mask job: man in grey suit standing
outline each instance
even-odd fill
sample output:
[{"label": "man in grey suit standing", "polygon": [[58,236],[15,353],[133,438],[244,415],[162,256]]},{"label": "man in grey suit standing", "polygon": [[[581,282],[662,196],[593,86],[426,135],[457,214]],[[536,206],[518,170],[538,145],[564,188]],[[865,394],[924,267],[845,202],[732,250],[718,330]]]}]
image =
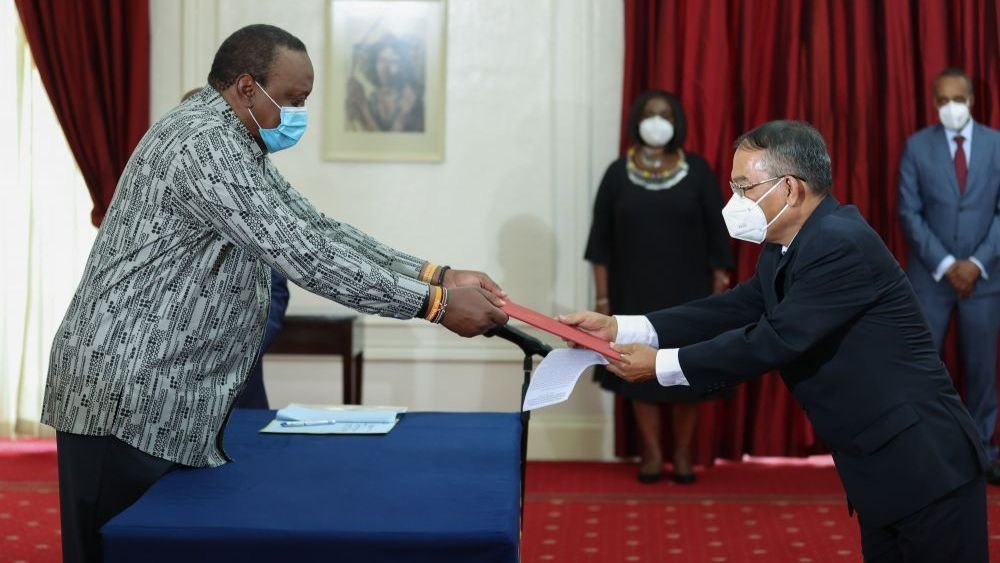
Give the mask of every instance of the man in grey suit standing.
[{"label": "man in grey suit standing", "polygon": [[975,422],[979,436],[991,457],[987,478],[991,484],[1000,485],[1000,466],[996,464],[997,448],[990,445],[997,419],[996,367],[998,331],[1000,327],[1000,132],[972,120],[969,115],[974,99],[971,79],[961,69],[949,68],[934,77],[933,99],[942,123],[925,128],[909,138],[900,164],[899,211],[902,227],[909,245],[907,274],[921,303],[939,352],[952,311],[957,309],[957,317],[961,359],[965,375],[965,400]]}]

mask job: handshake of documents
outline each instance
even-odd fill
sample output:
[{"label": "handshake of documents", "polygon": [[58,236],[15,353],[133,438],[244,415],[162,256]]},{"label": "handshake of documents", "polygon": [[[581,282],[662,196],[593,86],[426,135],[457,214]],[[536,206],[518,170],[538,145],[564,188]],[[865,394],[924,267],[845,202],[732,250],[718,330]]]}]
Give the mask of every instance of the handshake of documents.
[{"label": "handshake of documents", "polygon": [[620,354],[612,348],[610,344],[574,327],[561,323],[556,319],[518,305],[508,300],[503,309],[508,315],[579,346],[575,348],[559,349],[549,352],[535,370],[524,398],[522,409],[528,411],[563,402],[569,397],[580,376],[589,366],[609,364],[606,358],[621,359]]},{"label": "handshake of documents", "polygon": [[[564,324],[554,318],[521,306],[508,300],[503,310],[510,316],[574,344],[579,347],[554,350],[548,353],[535,370],[524,398],[522,409],[528,411],[559,403],[567,400],[580,376],[589,366],[609,364],[606,358],[621,359],[621,355],[606,342],[575,327]],[[406,411],[406,407],[369,407],[352,405],[334,406],[310,406],[292,403],[276,412],[276,418],[261,429],[260,433],[291,434],[386,434],[395,427],[399,415]]]}]

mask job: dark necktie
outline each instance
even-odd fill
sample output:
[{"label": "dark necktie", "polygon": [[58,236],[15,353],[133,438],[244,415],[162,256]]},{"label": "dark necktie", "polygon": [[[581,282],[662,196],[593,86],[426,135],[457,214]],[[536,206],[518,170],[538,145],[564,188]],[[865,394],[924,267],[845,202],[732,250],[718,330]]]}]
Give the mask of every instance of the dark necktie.
[{"label": "dark necktie", "polygon": [[965,193],[967,176],[968,173],[967,162],[964,149],[963,147],[964,137],[960,135],[954,138],[957,146],[954,158],[954,165],[960,193]]}]

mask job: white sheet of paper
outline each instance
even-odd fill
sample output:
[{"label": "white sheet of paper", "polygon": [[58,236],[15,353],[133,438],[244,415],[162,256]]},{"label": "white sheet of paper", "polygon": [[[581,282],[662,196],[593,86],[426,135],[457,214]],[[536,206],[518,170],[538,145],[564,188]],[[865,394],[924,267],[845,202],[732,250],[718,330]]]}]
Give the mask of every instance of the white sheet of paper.
[{"label": "white sheet of paper", "polygon": [[[310,405],[291,403],[286,407],[277,411],[275,419],[259,431],[263,433],[288,434],[385,434],[394,428],[398,420],[398,415],[406,412],[408,407],[390,406],[339,405]],[[282,422],[319,422],[333,420],[334,424],[322,424],[302,426],[283,426]]]},{"label": "white sheet of paper", "polygon": [[275,419],[279,421],[318,421],[334,419],[340,422],[365,423],[385,423],[394,422],[401,411],[394,409],[360,408],[353,406],[308,407],[304,405],[293,403],[284,408],[277,411]]},{"label": "white sheet of paper", "polygon": [[395,420],[387,423],[375,422],[340,422],[329,425],[324,425],[297,427],[285,427],[281,425],[281,421],[276,419],[260,430],[259,433],[282,434],[312,434],[316,435],[325,434],[385,434],[392,430],[397,423]]},{"label": "white sheet of paper", "polygon": [[588,367],[596,365],[605,365],[609,362],[602,354],[586,349],[557,349],[549,353],[536,368],[532,376],[524,401],[523,410],[528,411],[565,401],[570,395],[579,377]]}]

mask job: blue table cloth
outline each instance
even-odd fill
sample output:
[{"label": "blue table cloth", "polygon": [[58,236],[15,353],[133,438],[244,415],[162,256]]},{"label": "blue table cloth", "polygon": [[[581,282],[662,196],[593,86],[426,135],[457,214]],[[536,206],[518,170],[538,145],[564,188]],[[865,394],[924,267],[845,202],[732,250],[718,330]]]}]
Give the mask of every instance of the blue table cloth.
[{"label": "blue table cloth", "polygon": [[521,424],[517,413],[407,413],[389,434],[381,436],[264,435],[256,433],[274,416],[272,411],[235,410],[225,434],[225,449],[234,461],[220,468],[174,470],[156,484],[135,504],[103,527],[105,556],[108,563],[306,561],[365,562],[518,562]]}]

